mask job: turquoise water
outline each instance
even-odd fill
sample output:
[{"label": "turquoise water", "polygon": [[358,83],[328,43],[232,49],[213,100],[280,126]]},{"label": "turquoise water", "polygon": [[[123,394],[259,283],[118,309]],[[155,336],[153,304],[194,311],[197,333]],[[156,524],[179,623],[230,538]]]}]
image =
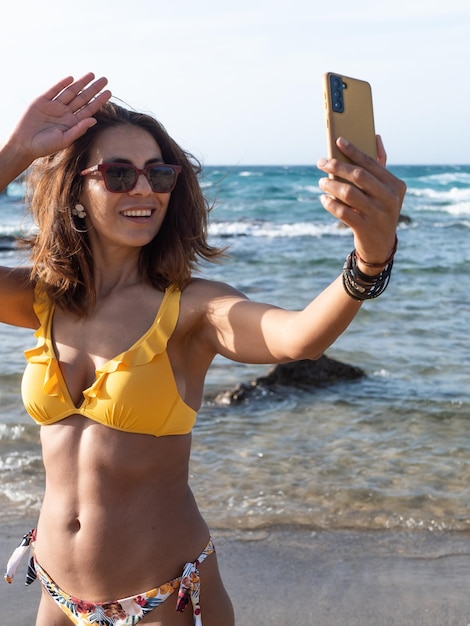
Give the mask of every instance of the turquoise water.
[{"label": "turquoise water", "polygon": [[[366,303],[346,333],[327,352],[328,356],[360,367],[368,374],[364,379],[310,392],[295,392],[278,401],[268,400],[235,407],[215,403],[217,393],[266,373],[269,367],[235,364],[221,358],[215,361],[207,379],[205,400],[194,432],[191,483],[208,522],[215,527],[256,528],[272,524],[303,524],[313,528],[385,528],[468,529],[470,517],[470,439],[468,434],[470,399],[470,342],[468,338],[470,230],[470,166],[396,166],[390,168],[407,182],[408,191],[402,211],[411,221],[399,227],[399,246],[390,287],[378,300]],[[215,244],[228,245],[230,255],[222,265],[203,267],[204,276],[232,283],[251,298],[294,309],[300,308],[340,273],[345,256],[353,248],[350,230],[339,227],[319,203],[318,172],[315,167],[280,167],[207,167],[201,182],[215,206],[211,215],[210,237]],[[24,361],[21,350],[34,344],[32,332],[4,326],[0,330],[3,352],[0,377],[0,519],[37,514],[43,486],[37,428],[25,414],[18,395]],[[19,232],[24,228],[21,189],[12,190],[0,199],[0,236]],[[0,264],[24,262],[8,244],[0,249]]]}]

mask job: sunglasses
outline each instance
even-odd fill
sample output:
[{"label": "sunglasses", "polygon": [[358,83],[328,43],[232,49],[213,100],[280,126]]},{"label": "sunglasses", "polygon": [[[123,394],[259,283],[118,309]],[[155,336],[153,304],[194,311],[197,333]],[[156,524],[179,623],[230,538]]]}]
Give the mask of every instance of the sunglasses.
[{"label": "sunglasses", "polygon": [[142,173],[145,176],[153,192],[162,193],[170,193],[175,187],[178,175],[181,171],[182,167],[178,165],[158,164],[148,165],[144,169],[140,169],[131,164],[110,162],[96,165],[79,172],[83,176],[97,172],[101,172],[107,191],[114,193],[123,193],[131,191],[136,185],[139,177]]}]

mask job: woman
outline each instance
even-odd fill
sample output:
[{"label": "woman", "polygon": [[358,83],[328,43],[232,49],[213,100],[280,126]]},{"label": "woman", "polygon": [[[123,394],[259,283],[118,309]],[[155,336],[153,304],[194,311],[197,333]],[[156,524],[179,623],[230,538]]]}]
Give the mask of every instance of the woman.
[{"label": "woman", "polygon": [[79,624],[142,624],[179,625],[229,626],[234,623],[232,606],[220,578],[213,542],[187,483],[192,426],[201,403],[205,374],[216,354],[245,363],[275,363],[319,357],[347,327],[365,299],[379,295],[388,284],[396,241],[395,231],[406,186],[385,169],[385,155],[380,139],[378,163],[341,140],[337,143],[352,164],[321,159],[319,169],[342,180],[321,179],[323,207],[353,229],[355,245],[341,276],[301,311],[290,311],[252,301],[228,285],[191,277],[200,259],[216,259],[221,253],[206,241],[207,207],[197,182],[198,164],[182,151],[154,119],[111,104],[105,81],[89,74],[78,80],[64,79],[32,103],[0,153],[0,190],[31,165],[31,207],[39,232],[31,241],[32,270],[0,268],[0,321],[36,330],[37,346],[25,352],[27,365],[22,385],[23,400],[30,415],[40,424],[46,479],[45,494],[37,529],[33,534],[35,572],[44,586],[36,626]]}]

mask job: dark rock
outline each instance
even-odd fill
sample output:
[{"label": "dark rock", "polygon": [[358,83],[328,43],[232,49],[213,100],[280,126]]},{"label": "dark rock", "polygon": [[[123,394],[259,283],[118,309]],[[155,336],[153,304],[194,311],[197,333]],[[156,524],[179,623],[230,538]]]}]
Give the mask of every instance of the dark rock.
[{"label": "dark rock", "polygon": [[399,219],[399,223],[408,225],[412,223],[412,218],[406,215],[400,214]]},{"label": "dark rock", "polygon": [[17,239],[15,236],[9,235],[0,235],[0,251],[11,250],[12,250],[16,247]]},{"label": "dark rock", "polygon": [[342,363],[323,355],[317,360],[301,360],[274,366],[266,375],[248,383],[242,383],[234,389],[219,393],[214,401],[221,404],[238,404],[247,402],[251,400],[270,399],[281,399],[294,388],[312,392],[315,388],[324,387],[341,382],[354,380],[364,377],[365,373],[361,368]]}]

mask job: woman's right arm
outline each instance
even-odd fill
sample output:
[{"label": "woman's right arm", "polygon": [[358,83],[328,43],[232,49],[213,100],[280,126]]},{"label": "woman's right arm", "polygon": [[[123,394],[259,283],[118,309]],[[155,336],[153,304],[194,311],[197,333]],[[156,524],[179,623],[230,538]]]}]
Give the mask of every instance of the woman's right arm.
[{"label": "woman's right arm", "polygon": [[[22,116],[10,137],[0,149],[0,191],[4,190],[13,180],[30,166],[36,158],[46,156],[69,146],[96,123],[93,115],[112,96],[109,90],[102,91],[108,82],[105,77],[95,80],[94,74],[89,73],[78,80],[68,77],[59,82],[33,101]],[[0,322],[22,327],[37,328],[38,322],[33,310],[34,287],[27,268],[16,268],[0,267]]]},{"label": "woman's right arm", "polygon": [[30,278],[30,272],[28,268],[18,268],[0,267],[0,322],[16,326],[28,328],[38,328],[38,320],[33,310],[34,294],[34,284]]},{"label": "woman's right arm", "polygon": [[72,77],[64,78],[42,95],[34,100],[23,115],[10,137],[0,150],[0,191],[6,188],[15,178],[29,167],[36,158],[51,154],[68,146],[96,123],[92,115],[112,96],[109,90],[102,91],[108,82],[105,77],[94,80],[94,74],[90,73],[75,81]]}]

